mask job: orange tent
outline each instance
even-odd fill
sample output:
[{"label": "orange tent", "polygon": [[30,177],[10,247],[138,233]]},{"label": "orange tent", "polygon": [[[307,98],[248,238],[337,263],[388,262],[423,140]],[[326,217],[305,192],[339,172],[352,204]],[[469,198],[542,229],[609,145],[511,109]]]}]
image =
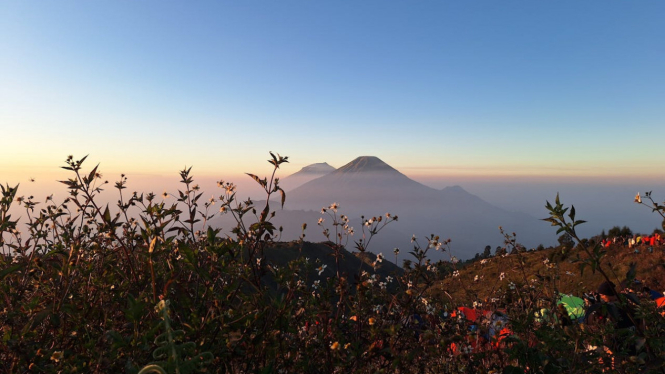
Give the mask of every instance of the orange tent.
[{"label": "orange tent", "polygon": [[656,302],[658,308],[660,308],[665,307],[665,297],[661,297],[657,299],[655,299],[655,303]]}]

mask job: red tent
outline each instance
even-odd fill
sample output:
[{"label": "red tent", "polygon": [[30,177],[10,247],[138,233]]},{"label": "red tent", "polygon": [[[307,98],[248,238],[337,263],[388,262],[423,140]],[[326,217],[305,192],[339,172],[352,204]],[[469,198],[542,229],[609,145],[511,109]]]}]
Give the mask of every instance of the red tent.
[{"label": "red tent", "polygon": [[659,308],[665,307],[665,297],[661,297],[657,299],[654,300]]},{"label": "red tent", "polygon": [[458,307],[456,311],[451,314],[452,317],[456,317],[458,313],[462,313],[465,317],[466,320],[473,322],[477,321],[484,316],[488,315],[492,312],[483,310],[478,310],[466,307]]}]

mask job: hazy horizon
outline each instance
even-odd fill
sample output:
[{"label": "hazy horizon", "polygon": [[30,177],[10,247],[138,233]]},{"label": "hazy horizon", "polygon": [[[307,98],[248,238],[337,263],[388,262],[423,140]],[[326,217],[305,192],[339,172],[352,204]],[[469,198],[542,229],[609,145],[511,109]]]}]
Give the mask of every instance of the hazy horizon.
[{"label": "hazy horizon", "polygon": [[[649,179],[627,180],[616,180],[593,177],[584,178],[576,181],[558,177],[515,177],[510,180],[491,176],[454,176],[424,177],[410,174],[408,169],[399,171],[416,181],[435,189],[459,185],[468,192],[499,208],[512,212],[524,213],[536,218],[546,218],[545,200],[553,201],[558,192],[566,205],[574,204],[580,218],[589,222],[579,227],[580,233],[585,237],[595,235],[614,226],[628,226],[636,232],[649,232],[660,227],[660,217],[648,209],[633,202],[634,193],[652,190],[657,201],[662,201],[661,191],[665,191],[665,183]],[[242,199],[250,196],[256,200],[264,199],[265,195],[251,178],[246,175],[225,174],[223,165],[217,178],[198,174],[194,164],[191,170],[196,184],[200,185],[204,198],[218,196],[223,192],[215,185],[219,179],[236,184],[238,197]],[[162,201],[161,192],[174,193],[183,186],[179,183],[178,172],[181,168],[175,168],[172,174],[128,173],[126,196],[132,192],[154,192]],[[67,188],[56,180],[63,180],[71,176],[67,170],[57,169],[49,174],[52,179],[8,181],[10,185],[21,182],[19,196],[35,195],[37,201],[43,201],[47,195],[54,193],[55,202],[67,197]],[[103,179],[110,181],[101,197],[104,203],[115,204],[118,194],[113,185],[121,175],[105,172],[103,159],[100,164]],[[298,164],[283,164],[276,176],[283,179],[301,169]],[[269,176],[272,167],[264,160],[262,165],[256,165],[256,170],[248,171],[263,176]],[[374,209],[364,213],[368,215],[383,213],[382,201],[378,201]],[[98,164],[97,160],[88,158],[85,165],[87,171]],[[295,197],[288,189],[286,209],[290,209],[289,202]],[[310,238],[316,238],[316,228],[310,228]],[[339,212],[345,213],[350,207],[342,205]],[[526,234],[516,227],[518,238]],[[289,222],[296,228],[304,222]],[[445,232],[447,236],[456,237],[456,232]],[[405,242],[412,233],[403,233]],[[19,209],[13,209],[20,216],[25,214]],[[406,212],[390,211],[400,216]],[[171,196],[165,200],[175,202]],[[321,207],[312,207],[313,212]],[[352,216],[353,221],[360,218]],[[545,245],[552,243],[544,240]],[[331,165],[338,168],[343,165]],[[493,247],[501,243],[492,243]]]},{"label": "hazy horizon", "polygon": [[249,195],[257,193],[244,173],[269,174],[268,151],[290,156],[280,175],[287,176],[310,164],[324,161],[337,168],[361,155],[375,155],[409,177],[433,188],[458,185],[501,209],[542,217],[544,203],[558,192],[588,220],[589,232],[615,223],[647,231],[657,219],[646,209],[632,204],[632,195],[650,190],[665,193],[665,149],[657,142],[665,136],[665,93],[664,2],[652,0],[639,2],[573,1],[544,2],[500,1],[402,3],[373,0],[357,3],[199,1],[195,3],[146,1],[138,2],[88,2],[69,0],[48,3],[0,2],[0,126],[5,140],[0,148],[0,183],[21,184],[21,195],[66,194],[56,180],[68,177],[60,168],[68,155],[87,156],[90,169],[99,162],[105,179],[113,183],[125,172],[132,190],[161,192],[177,188],[178,171],[188,165],[209,195],[216,194],[214,185],[219,178],[236,183]]}]

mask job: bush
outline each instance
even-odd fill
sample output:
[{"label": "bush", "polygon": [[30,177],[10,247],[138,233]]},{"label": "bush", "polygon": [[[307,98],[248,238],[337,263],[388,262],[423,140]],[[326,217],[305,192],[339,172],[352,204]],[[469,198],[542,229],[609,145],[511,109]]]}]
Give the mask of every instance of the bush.
[{"label": "bush", "polygon": [[[604,353],[586,349],[602,340],[605,331],[588,331],[577,326],[564,326],[562,316],[542,310],[557,311],[556,269],[536,283],[526,279],[523,257],[530,254],[515,250],[521,270],[508,288],[497,288],[491,300],[478,300],[473,307],[495,311],[474,321],[460,313],[458,299],[435,297],[433,291],[443,278],[462,279],[455,257],[442,264],[429,262],[428,250],[450,250],[450,241],[432,235],[421,245],[416,237],[406,268],[389,276],[366,270],[351,271],[341,266],[353,229],[334,203],[323,211],[330,219],[321,230],[340,233],[327,243],[331,260],[299,257],[282,264],[268,259],[266,252],[275,246],[280,231],[271,221],[275,214],[270,198],[274,193],[285,199],[277,179],[249,175],[266,190],[266,205],[258,206],[251,200],[237,201],[234,185],[220,180],[221,196],[205,201],[188,168],[180,172],[182,189],[173,194],[126,194],[126,177],[114,184],[120,196],[116,207],[98,205],[97,196],[105,185],[97,168],[83,172],[84,159],[69,158],[65,167],[73,176],[64,182],[71,196],[60,204],[48,199],[40,209],[33,198],[17,197],[17,187],[3,186],[0,204],[0,242],[4,254],[0,258],[2,342],[0,346],[0,372],[128,372],[183,372],[256,373],[288,372],[327,373],[548,372],[601,372],[605,365],[598,360]],[[616,365],[626,372],[661,371],[665,333],[663,320],[652,303],[643,302],[636,312],[645,325],[625,340],[645,339],[641,349],[615,351]],[[398,217],[388,215],[364,220],[356,247],[365,251],[372,237]],[[549,220],[578,242],[573,208],[570,227],[564,218],[565,209],[557,200]],[[237,224],[228,237],[206,223],[217,214],[232,214]],[[27,230],[23,235],[8,212],[14,202],[20,203],[27,211]],[[581,244],[590,257],[582,264],[603,273],[599,260],[602,252]],[[502,254],[519,247],[514,235],[507,235]],[[272,154],[275,172],[287,158]],[[379,267],[384,258],[378,256],[367,265]]]}]

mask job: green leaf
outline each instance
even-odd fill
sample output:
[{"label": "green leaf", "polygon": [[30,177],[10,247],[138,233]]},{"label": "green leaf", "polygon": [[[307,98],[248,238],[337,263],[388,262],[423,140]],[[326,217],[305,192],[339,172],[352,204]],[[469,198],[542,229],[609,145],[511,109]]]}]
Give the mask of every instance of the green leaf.
[{"label": "green leaf", "polygon": [[49,305],[43,310],[36,314],[33,319],[31,324],[27,324],[26,327],[28,329],[24,329],[23,334],[28,333],[26,332],[35,328],[45,320],[51,313],[51,311],[52,305]]},{"label": "green leaf", "polygon": [[147,305],[144,301],[140,300],[136,300],[130,293],[128,296],[128,306],[126,310],[125,309],[125,314],[126,318],[130,321],[139,322],[143,317],[144,313],[147,309]]},{"label": "green leaf", "polygon": [[179,246],[179,251],[184,255],[184,259],[189,263],[193,265],[196,265],[197,261],[196,260],[196,255],[190,246],[184,244]]},{"label": "green leaf", "polygon": [[99,164],[96,165],[89,174],[88,179],[88,180],[90,183],[93,179],[98,168]]},{"label": "green leaf", "polygon": [[105,223],[110,223],[111,221],[111,217],[108,204],[107,203],[106,208],[103,214],[103,218]]},{"label": "green leaf", "polygon": [[280,188],[278,189],[281,195],[281,206],[283,209],[285,201],[286,196],[285,198],[285,192],[281,189],[283,188]]},{"label": "green leaf", "polygon": [[217,231],[212,229],[212,227],[210,226],[208,226],[207,233],[207,237],[208,243],[212,245],[215,242],[216,236]]},{"label": "green leaf", "polygon": [[263,187],[265,188],[266,184],[267,186],[267,181],[261,179],[257,176],[253,174],[249,173],[246,173],[247,175],[251,177],[258,183]]},{"label": "green leaf", "polygon": [[0,271],[0,280],[4,279],[6,276],[19,270],[27,265],[27,263],[21,263]]},{"label": "green leaf", "polygon": [[588,222],[584,220],[583,220],[579,220],[575,222],[573,226],[575,226]]}]

